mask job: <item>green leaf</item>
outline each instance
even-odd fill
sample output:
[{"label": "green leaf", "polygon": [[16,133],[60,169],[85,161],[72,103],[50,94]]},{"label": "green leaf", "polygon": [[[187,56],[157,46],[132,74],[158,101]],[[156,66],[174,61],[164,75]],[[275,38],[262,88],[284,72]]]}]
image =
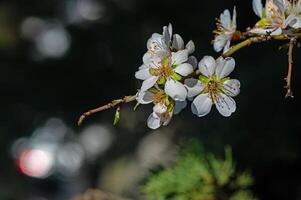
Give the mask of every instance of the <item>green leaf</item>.
[{"label": "green leaf", "polygon": [[113,124],[114,126],[119,122],[120,118],[120,107],[119,107],[116,109],[115,116]]}]

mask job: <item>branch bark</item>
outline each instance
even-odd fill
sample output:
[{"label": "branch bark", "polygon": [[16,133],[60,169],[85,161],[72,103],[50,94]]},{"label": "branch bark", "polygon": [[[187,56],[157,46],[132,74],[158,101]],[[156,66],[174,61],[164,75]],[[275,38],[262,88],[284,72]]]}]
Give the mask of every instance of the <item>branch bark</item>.
[{"label": "branch bark", "polygon": [[113,108],[121,104],[123,104],[131,102],[135,100],[136,100],[136,95],[131,95],[133,96],[125,96],[124,98],[120,99],[114,100],[111,102],[107,104],[96,108],[88,111],[81,115],[78,121],[78,126],[80,126],[85,119],[93,114],[104,111],[105,110]]},{"label": "branch bark", "polygon": [[287,84],[286,85],[287,92],[285,97],[287,98],[289,97],[293,97],[291,82],[292,82],[292,78],[293,62],[293,49],[296,42],[296,38],[291,38],[290,40],[288,54],[288,71],[286,79],[285,79]]},{"label": "branch bark", "polygon": [[239,50],[245,47],[249,46],[254,43],[267,42],[265,41],[274,40],[288,40],[290,39],[289,36],[285,35],[272,36],[266,35],[268,36],[257,36],[251,37],[237,44],[232,47],[226,52],[222,55],[224,58],[229,57],[235,53]]}]

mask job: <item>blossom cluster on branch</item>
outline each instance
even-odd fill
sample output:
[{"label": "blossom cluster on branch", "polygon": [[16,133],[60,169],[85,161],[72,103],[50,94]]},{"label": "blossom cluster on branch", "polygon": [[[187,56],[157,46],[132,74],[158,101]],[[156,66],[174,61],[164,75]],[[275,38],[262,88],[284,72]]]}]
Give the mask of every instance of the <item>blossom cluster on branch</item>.
[{"label": "blossom cluster on branch", "polygon": [[229,117],[236,109],[236,104],[233,98],[239,94],[240,90],[240,83],[238,80],[229,78],[230,73],[235,69],[235,60],[231,56],[237,51],[254,43],[258,43],[273,40],[280,40],[286,42],[288,47],[288,73],[286,79],[287,97],[292,97],[291,83],[293,62],[292,53],[298,39],[301,35],[301,0],[266,0],[265,5],[259,0],[253,0],[252,4],[254,12],[260,19],[256,24],[244,32],[237,30],[237,13],[234,6],[232,17],[228,8],[223,12],[217,20],[213,47],[216,52],[223,52],[221,56],[216,58],[206,55],[198,61],[196,57],[192,56],[195,49],[195,45],[193,41],[189,41],[186,45],[181,35],[173,33],[172,25],[164,26],[162,34],[155,33],[147,40],[147,51],[143,57],[143,63],[138,69],[135,74],[136,78],[143,81],[141,87],[135,95],[127,96],[122,99],[115,100],[108,104],[84,113],[79,120],[79,124],[88,116],[94,113],[102,111],[110,108],[117,107],[114,124],[118,122],[120,115],[120,105],[136,100],[138,104],[153,104],[153,111],[146,122],[149,128],[154,129],[168,125],[174,114],[177,114],[187,106],[187,101],[191,101],[191,112],[199,117],[207,115],[211,110],[213,104],[222,116]]}]

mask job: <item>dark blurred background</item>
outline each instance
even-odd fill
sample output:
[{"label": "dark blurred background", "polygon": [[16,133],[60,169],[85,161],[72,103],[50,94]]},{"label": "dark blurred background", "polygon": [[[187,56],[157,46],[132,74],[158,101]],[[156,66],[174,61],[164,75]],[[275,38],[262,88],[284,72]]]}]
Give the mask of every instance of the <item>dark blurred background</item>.
[{"label": "dark blurred background", "polygon": [[77,127],[76,122],[81,113],[96,106],[125,95],[134,94],[141,83],[134,78],[134,73],[141,64],[143,55],[146,50],[146,42],[153,32],[161,32],[163,26],[171,22],[176,33],[180,34],[186,42],[191,39],[196,43],[195,55],[199,60],[205,55],[220,56],[213,51],[211,43],[215,26],[215,18],[226,8],[232,10],[235,3],[237,7],[239,29],[243,30],[255,23],[257,19],[251,8],[251,1],[217,0],[206,1],[192,0],[52,0],[45,1],[34,0],[0,0],[0,111],[0,200],[62,200],[69,199],[89,188],[98,188],[134,199],[142,199],[138,189],[153,168],[166,165],[173,160],[180,146],[193,138],[199,139],[204,145],[207,151],[222,152],[225,145],[232,145],[238,169],[249,169],[255,177],[254,193],[261,199],[266,200],[301,199],[301,122],[301,103],[300,49],[295,50],[293,79],[294,99],[285,99],[284,80],[287,69],[287,60],[286,51],[278,51],[279,42],[254,45],[235,54],[237,65],[232,77],[240,80],[242,85],[241,93],[237,98],[237,111],[229,118],[223,118],[214,110],[208,117],[198,118],[192,115],[189,108],[174,118],[169,126],[155,131],[149,130],[145,124],[152,106],[140,107],[133,112],[134,103],[123,107],[120,123],[116,127],[112,126],[114,111],[112,110],[97,114],[87,119],[81,127]]}]

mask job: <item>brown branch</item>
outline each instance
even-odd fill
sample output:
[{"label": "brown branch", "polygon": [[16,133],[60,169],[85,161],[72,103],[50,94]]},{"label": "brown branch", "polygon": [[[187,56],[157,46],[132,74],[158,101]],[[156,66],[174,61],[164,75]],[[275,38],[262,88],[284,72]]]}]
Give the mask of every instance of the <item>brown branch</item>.
[{"label": "brown branch", "polygon": [[292,89],[291,85],[292,79],[293,61],[293,49],[296,42],[296,37],[295,39],[294,37],[290,39],[288,54],[288,71],[286,79],[285,79],[287,84],[285,88],[287,89],[286,98],[291,97],[293,98],[292,90],[291,87]]},{"label": "brown branch", "polygon": [[134,101],[136,99],[136,95],[131,95],[133,96],[125,96],[124,98],[120,99],[114,100],[111,102],[107,104],[94,109],[88,111],[81,115],[78,121],[78,126],[80,126],[85,119],[93,114],[107,110],[113,108],[118,105],[128,103]]}]

